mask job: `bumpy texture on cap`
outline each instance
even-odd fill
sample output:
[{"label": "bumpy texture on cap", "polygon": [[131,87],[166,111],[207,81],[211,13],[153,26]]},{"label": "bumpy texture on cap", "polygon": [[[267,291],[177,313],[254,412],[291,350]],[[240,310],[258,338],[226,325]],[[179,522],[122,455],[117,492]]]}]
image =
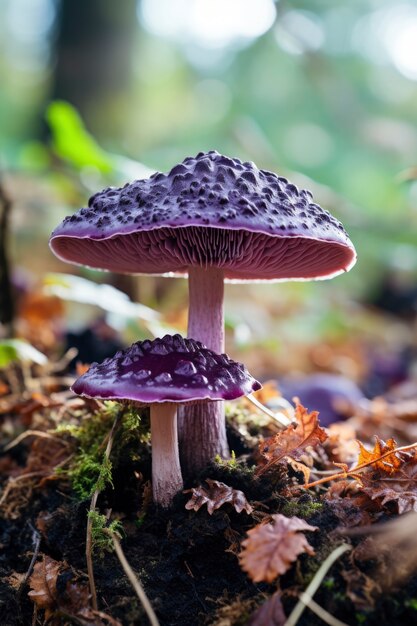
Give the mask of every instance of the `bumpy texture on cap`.
[{"label": "bumpy texture on cap", "polygon": [[71,389],[79,395],[94,398],[117,400],[129,400],[145,405],[162,402],[197,402],[203,400],[232,400],[260,389],[261,385],[250,375],[245,366],[232,360],[225,354],[219,355],[203,346],[200,342],[177,335],[169,335],[153,340],[140,341],[100,363],[93,363],[87,372],[75,381]]},{"label": "bumpy texture on cap", "polygon": [[89,206],[69,217],[53,232],[50,243],[53,252],[64,261],[119,272],[161,274],[171,272],[186,274],[190,266],[223,267],[226,280],[268,280],[324,278],[346,271],[355,263],[355,250],[342,224],[313,201],[309,191],[299,189],[285,179],[265,170],[260,170],[252,163],[229,158],[212,151],[187,158],[167,174],[157,173],[145,180],[139,180],[120,188],[108,188],[90,198]]}]

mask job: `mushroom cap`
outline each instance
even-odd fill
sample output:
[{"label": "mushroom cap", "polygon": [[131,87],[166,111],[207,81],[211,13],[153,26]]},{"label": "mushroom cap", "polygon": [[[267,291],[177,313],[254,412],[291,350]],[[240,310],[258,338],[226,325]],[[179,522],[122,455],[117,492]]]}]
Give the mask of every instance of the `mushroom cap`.
[{"label": "mushroom cap", "polygon": [[156,173],[146,180],[138,180],[119,188],[107,188],[90,198],[89,206],[66,218],[53,232],[50,241],[51,250],[64,261],[117,272],[186,275],[190,266],[223,268],[226,280],[237,281],[307,279],[328,278],[350,269],[356,261],[355,249],[341,223],[313,201],[310,191],[300,190],[286,179],[268,171],[260,170],[252,163],[226,157],[214,151],[187,158],[166,174]]},{"label": "mushroom cap", "polygon": [[218,355],[196,340],[181,337],[177,334],[151,340],[138,341],[125,350],[117,352],[113,357],[105,359],[102,363],[93,363],[87,372],[77,379],[71,388],[76,394],[91,398],[97,398],[111,400],[127,400],[143,405],[166,402],[189,403],[211,400],[232,400],[248,394],[261,388],[260,383],[251,376],[243,364],[233,361],[225,354]]}]

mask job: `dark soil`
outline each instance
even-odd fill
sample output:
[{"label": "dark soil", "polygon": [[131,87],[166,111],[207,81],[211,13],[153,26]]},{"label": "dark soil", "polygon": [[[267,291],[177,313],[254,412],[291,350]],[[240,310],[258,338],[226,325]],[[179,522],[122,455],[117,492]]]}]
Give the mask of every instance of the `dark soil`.
[{"label": "dark soil", "polygon": [[[130,564],[142,582],[162,626],[214,625],[225,626],[250,624],[250,615],[277,589],[276,585],[254,584],[240,568],[237,555],[246,532],[266,515],[280,512],[288,516],[297,515],[320,529],[307,537],[317,553],[313,556],[303,555],[279,581],[286,616],[295,605],[299,593],[306,588],[322,562],[337,545],[350,540],[339,534],[340,520],[329,503],[302,491],[289,498],[288,485],[297,479],[294,473],[276,469],[256,479],[247,459],[233,464],[214,464],[187,486],[201,484],[208,476],[243,492],[254,507],[254,514],[238,513],[228,504],[209,515],[205,506],[197,512],[184,509],[190,494],[178,494],[171,511],[162,511],[146,504],[142,487],[149,475],[149,451],[145,451],[138,462],[124,454],[114,466],[114,489],[107,488],[97,502],[101,512],[112,508],[112,517],[120,516],[124,528],[123,549]],[[2,626],[27,626],[44,623],[42,611],[38,611],[37,621],[33,621],[34,605],[28,596],[28,582],[15,586],[10,578],[16,573],[26,574],[39,536],[39,553],[67,563],[86,582],[85,541],[88,500],[80,501],[75,498],[69,481],[63,478],[33,489],[25,504],[13,518],[0,518],[0,578],[0,622]],[[360,568],[348,552],[329,571],[315,597],[316,602],[333,615],[351,626],[392,626],[417,623],[417,576],[387,592],[367,592],[367,582],[381,573],[380,563],[369,562]],[[126,626],[147,624],[147,618],[114,553],[106,553],[102,556],[94,555],[94,562],[99,608]],[[323,625],[322,621],[307,609],[298,623],[302,626]],[[31,444],[25,443],[16,448],[13,454],[18,463],[23,464]],[[79,622],[55,615],[51,623],[59,625]],[[134,478],[134,471],[142,473],[140,482]],[[238,448],[235,437],[233,447]]]}]

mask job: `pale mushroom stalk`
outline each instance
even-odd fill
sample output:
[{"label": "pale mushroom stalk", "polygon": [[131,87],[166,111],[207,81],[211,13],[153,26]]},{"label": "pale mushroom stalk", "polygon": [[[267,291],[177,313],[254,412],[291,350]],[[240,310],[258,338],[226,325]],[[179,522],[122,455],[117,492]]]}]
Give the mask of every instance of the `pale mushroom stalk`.
[{"label": "pale mushroom stalk", "polygon": [[152,480],[153,496],[155,503],[165,508],[170,506],[175,495],[182,489],[183,485],[178,450],[177,423],[177,405],[174,403],[165,402],[163,403],[155,403],[150,406],[151,430],[152,458]]},{"label": "pale mushroom stalk", "polygon": [[189,303],[188,328],[188,336],[202,342],[205,346],[219,354],[224,352],[224,274],[223,270],[215,267],[203,268],[197,266],[189,268],[188,273]]},{"label": "pale mushroom stalk", "polygon": [[[229,458],[230,454],[227,440],[223,401],[218,401],[205,404],[181,407],[179,411],[179,435],[182,467],[185,475],[191,475],[219,454],[224,458]],[[218,353],[224,353],[224,274],[221,269],[213,268],[189,267],[189,296],[188,337],[192,337],[200,341],[210,349]]]}]

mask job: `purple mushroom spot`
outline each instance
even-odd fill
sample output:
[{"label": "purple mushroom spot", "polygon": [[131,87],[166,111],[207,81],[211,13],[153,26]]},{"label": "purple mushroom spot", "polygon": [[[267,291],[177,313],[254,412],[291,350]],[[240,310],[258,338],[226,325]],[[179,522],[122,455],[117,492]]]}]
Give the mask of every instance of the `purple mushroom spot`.
[{"label": "purple mushroom spot", "polygon": [[75,381],[71,390],[83,397],[128,401],[138,406],[150,406],[152,453],[152,481],[154,501],[164,507],[170,506],[173,498],[183,485],[179,459],[176,412],[178,404],[208,403],[214,400],[236,399],[260,388],[260,383],[253,378],[242,364],[233,361],[225,354],[216,354],[194,339],[185,339],[178,335],[167,335],[160,339],[138,342],[100,363],[93,363],[87,372]]},{"label": "purple mushroom spot", "polygon": [[[224,352],[224,323],[223,304],[224,282],[303,280],[330,278],[350,269],[356,261],[355,249],[341,223],[313,201],[310,191],[300,190],[286,179],[268,171],[258,169],[253,163],[245,162],[212,151],[187,158],[167,174],[157,173],[146,180],[139,180],[118,189],[108,188],[91,197],[88,207],[67,218],[51,235],[50,246],[54,253],[64,261],[117,272],[189,275],[189,309],[188,334],[218,353]],[[228,452],[223,408],[220,402],[203,408],[197,407],[183,409],[180,414],[180,436],[185,472],[191,473],[200,469],[217,454],[227,458]]]}]

